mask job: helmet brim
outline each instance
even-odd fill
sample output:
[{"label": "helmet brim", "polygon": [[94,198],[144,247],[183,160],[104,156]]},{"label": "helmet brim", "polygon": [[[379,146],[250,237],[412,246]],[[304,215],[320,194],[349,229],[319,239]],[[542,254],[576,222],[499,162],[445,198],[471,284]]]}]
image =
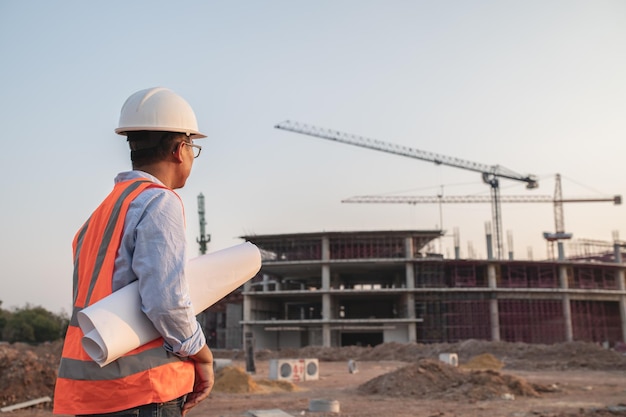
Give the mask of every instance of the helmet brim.
[{"label": "helmet brim", "polygon": [[165,127],[161,128],[155,128],[154,126],[138,127],[134,126],[132,127],[119,127],[115,129],[115,133],[119,135],[126,136],[126,132],[141,131],[154,131],[165,132],[184,133],[192,139],[198,139],[205,138],[208,136],[200,132],[192,130],[192,131],[173,128],[169,128]]}]

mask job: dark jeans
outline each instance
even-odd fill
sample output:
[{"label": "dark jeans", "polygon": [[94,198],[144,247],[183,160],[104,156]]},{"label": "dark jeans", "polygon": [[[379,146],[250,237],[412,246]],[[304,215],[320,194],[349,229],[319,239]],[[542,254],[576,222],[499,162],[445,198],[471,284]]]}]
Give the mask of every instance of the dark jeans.
[{"label": "dark jeans", "polygon": [[[154,403],[141,406],[121,411],[111,413],[87,415],[83,417],[180,417],[183,403],[184,403],[185,396],[184,396],[177,399],[163,403]],[[76,416],[80,417],[84,416]]]}]

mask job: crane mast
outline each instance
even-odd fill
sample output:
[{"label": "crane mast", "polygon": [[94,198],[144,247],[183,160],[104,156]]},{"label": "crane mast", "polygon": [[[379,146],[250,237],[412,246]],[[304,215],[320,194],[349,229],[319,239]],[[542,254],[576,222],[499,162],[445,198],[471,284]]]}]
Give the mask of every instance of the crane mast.
[{"label": "crane mast", "polygon": [[287,120],[276,125],[275,128],[329,140],[403,156],[434,163],[481,173],[483,182],[490,186],[492,206],[492,219],[494,224],[496,241],[496,255],[498,259],[502,258],[503,250],[499,179],[503,178],[518,181],[525,182],[528,189],[538,188],[538,182],[536,177],[532,175],[522,175],[499,165],[488,165],[426,151],[351,134],[304,124]]},{"label": "crane mast", "polygon": [[199,227],[200,229],[200,237],[196,239],[199,246],[199,250],[200,254],[206,254],[207,249],[207,245],[210,241],[211,237],[210,234],[206,234],[205,228],[206,224],[205,215],[205,206],[204,197],[202,193],[200,193],[197,198],[198,204]]}]

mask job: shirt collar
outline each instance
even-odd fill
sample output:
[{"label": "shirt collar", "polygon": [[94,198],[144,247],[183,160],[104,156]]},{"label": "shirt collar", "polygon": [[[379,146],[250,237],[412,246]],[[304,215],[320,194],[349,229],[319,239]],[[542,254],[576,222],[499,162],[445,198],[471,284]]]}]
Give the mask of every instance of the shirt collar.
[{"label": "shirt collar", "polygon": [[128,171],[119,173],[115,178],[115,182],[116,184],[120,182],[126,181],[139,178],[145,178],[151,181],[160,185],[164,185],[159,179],[152,175],[146,172],[139,170]]}]

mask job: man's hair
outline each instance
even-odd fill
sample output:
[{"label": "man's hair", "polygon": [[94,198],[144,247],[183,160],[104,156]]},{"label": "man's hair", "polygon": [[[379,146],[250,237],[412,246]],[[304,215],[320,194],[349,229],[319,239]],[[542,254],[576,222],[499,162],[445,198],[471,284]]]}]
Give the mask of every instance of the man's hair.
[{"label": "man's hair", "polygon": [[136,131],[132,132],[127,132],[127,138],[131,152],[131,158],[133,169],[165,160],[168,155],[174,151],[178,143],[186,140],[187,136],[183,133],[152,131]]}]

